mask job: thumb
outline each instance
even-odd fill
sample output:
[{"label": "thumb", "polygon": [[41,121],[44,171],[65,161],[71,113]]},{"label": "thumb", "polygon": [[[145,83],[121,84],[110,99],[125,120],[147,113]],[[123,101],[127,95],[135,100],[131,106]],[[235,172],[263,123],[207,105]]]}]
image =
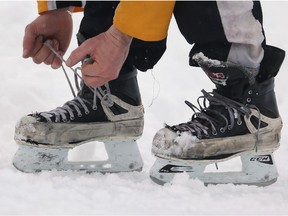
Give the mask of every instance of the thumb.
[{"label": "thumb", "polygon": [[72,52],[66,61],[66,65],[69,67],[71,67],[75,65],[81,61],[88,55],[90,54],[89,51],[90,51],[88,46],[84,44],[86,44],[85,42],[82,44],[77,48],[73,51]]}]

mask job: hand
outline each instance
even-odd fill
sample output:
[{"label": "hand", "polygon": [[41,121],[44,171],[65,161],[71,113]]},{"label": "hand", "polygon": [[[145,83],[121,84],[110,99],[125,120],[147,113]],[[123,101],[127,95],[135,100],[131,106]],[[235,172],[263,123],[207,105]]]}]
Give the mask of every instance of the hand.
[{"label": "hand", "polygon": [[55,69],[60,67],[62,63],[60,59],[46,46],[43,44],[46,40],[62,57],[69,46],[72,34],[73,24],[71,15],[66,11],[70,8],[64,8],[46,12],[36,18],[33,22],[26,26],[25,33],[23,41],[23,57],[27,58],[31,57],[36,64],[44,63],[48,65]]},{"label": "hand", "polygon": [[121,32],[112,25],[107,31],[87,40],[83,43],[71,53],[70,57],[66,61],[67,66],[71,67],[83,60],[89,55],[93,61],[88,61],[87,63],[83,63],[82,68],[82,76],[85,84],[91,87],[95,88],[103,85],[109,81],[117,78],[121,69],[123,64],[127,57],[132,39],[133,38]]}]

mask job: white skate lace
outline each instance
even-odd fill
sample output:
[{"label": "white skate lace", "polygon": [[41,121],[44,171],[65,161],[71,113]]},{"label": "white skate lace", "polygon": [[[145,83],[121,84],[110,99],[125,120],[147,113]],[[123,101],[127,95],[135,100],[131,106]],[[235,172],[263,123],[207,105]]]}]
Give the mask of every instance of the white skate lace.
[{"label": "white skate lace", "polygon": [[[260,116],[261,115],[259,110],[256,106],[243,104],[225,97],[215,92],[211,93],[208,93],[204,90],[202,90],[203,96],[198,97],[197,101],[199,108],[194,105],[188,101],[184,102],[192,109],[194,113],[192,116],[191,121],[170,127],[172,130],[179,132],[189,131],[193,134],[197,134],[197,138],[201,139],[203,135],[209,138],[208,130],[211,129],[213,135],[217,135],[216,125],[223,122],[218,119],[217,116],[224,120],[225,125],[219,129],[222,134],[227,130],[231,130],[235,124],[235,120],[238,125],[242,124],[241,116],[249,117],[251,114],[251,108],[257,110],[258,116],[258,122],[256,133],[254,134],[255,138],[255,146],[256,152],[259,141],[259,131],[261,123]],[[224,106],[228,113],[229,119],[218,111],[211,108],[207,105],[209,100],[210,107],[220,106]],[[204,122],[209,123],[204,125]],[[200,104],[202,100],[202,105]],[[210,115],[213,114],[213,116]]]},{"label": "white skate lace", "polygon": [[[55,117],[54,122],[61,122],[59,121],[68,122],[67,114],[69,114],[69,120],[75,120],[75,115],[73,111],[76,111],[76,116],[81,117],[83,116],[82,110],[87,116],[90,112],[86,104],[90,104],[93,110],[97,110],[97,98],[106,102],[104,103],[109,107],[113,106],[113,101],[111,98],[111,94],[110,89],[108,83],[101,87],[95,88],[88,87],[93,93],[93,101],[92,103],[89,101],[76,95],[70,80],[63,64],[61,66],[74,98],[74,99],[65,103],[62,107],[58,107],[55,109],[48,112],[42,112],[37,114],[41,116],[46,119],[47,122],[52,122],[52,118]],[[79,75],[78,71],[81,71],[81,67],[73,68],[74,67],[69,67],[74,74],[75,81],[75,85],[78,92],[80,91],[79,83],[78,78],[83,81],[82,77]],[[44,43],[56,56],[62,60],[62,62],[66,63],[65,59],[47,42]],[[88,60],[90,59],[85,59],[84,62]]]}]

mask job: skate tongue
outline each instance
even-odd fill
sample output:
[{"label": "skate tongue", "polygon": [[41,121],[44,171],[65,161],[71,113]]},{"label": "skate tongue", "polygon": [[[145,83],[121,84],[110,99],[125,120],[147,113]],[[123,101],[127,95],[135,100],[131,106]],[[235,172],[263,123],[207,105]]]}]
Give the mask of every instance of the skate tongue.
[{"label": "skate tongue", "polygon": [[193,56],[193,60],[200,66],[207,75],[212,82],[217,86],[215,87],[228,87],[235,86],[239,87],[239,83],[241,86],[249,84],[253,84],[255,81],[255,77],[257,73],[258,69],[250,68],[245,68],[230,62],[226,62],[210,59],[207,57],[202,53],[198,53]]}]

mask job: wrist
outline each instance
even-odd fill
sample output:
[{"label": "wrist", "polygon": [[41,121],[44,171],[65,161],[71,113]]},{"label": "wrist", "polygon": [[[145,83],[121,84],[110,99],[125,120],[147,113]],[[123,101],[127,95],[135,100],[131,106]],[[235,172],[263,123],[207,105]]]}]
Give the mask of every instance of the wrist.
[{"label": "wrist", "polygon": [[40,15],[53,14],[59,14],[61,16],[65,15],[63,16],[69,15],[71,16],[73,12],[74,8],[75,7],[70,6],[68,7],[56,9],[45,11],[41,13],[40,14]]},{"label": "wrist", "polygon": [[117,39],[117,41],[118,41],[123,45],[130,45],[132,41],[133,37],[130,36],[122,32],[113,25],[109,28],[109,30],[108,31],[113,38]]}]

